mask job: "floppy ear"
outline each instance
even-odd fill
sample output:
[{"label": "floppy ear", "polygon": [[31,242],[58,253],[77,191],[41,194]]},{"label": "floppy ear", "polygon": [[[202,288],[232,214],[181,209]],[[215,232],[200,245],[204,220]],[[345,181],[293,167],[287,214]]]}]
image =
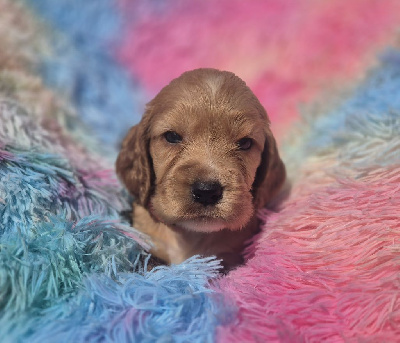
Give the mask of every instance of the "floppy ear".
[{"label": "floppy ear", "polygon": [[147,116],[144,116],[141,122],[130,129],[130,130],[124,139],[121,150],[117,158],[116,165],[117,174],[130,192],[135,197],[135,201],[141,205],[146,206],[149,199],[151,189],[153,181],[152,161],[149,152],[148,123]]},{"label": "floppy ear", "polygon": [[253,188],[254,205],[256,209],[263,208],[279,191],[286,177],[286,171],[283,163],[279,156],[275,140],[271,132],[268,131],[262,154],[262,160],[257,170],[255,180],[253,184]]}]

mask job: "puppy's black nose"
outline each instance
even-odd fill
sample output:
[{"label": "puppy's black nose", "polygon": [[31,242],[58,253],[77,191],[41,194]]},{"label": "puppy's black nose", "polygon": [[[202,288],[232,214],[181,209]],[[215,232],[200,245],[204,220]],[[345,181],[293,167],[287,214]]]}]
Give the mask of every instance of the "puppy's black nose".
[{"label": "puppy's black nose", "polygon": [[197,202],[205,206],[210,205],[214,205],[221,200],[223,192],[223,188],[219,182],[195,182],[192,186],[192,196],[195,202]]}]

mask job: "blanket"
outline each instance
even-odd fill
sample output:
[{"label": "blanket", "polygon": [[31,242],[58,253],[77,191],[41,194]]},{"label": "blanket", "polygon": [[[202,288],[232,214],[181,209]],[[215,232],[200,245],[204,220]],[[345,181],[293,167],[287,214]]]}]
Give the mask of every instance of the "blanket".
[{"label": "blanket", "polygon": [[[400,341],[399,259],[400,243],[400,54],[398,43],[400,6],[397,0],[259,1],[246,2],[227,0],[208,1],[50,0],[0,0],[0,341],[5,342],[386,342]],[[221,262],[212,257],[194,256],[181,264],[148,269],[150,240],[132,227],[126,215],[130,211],[132,199],[115,176],[114,163],[123,135],[140,120],[145,103],[173,78],[189,68],[208,67],[231,70],[244,79],[268,111],[288,173],[290,190],[277,207],[261,209],[262,228],[245,253],[246,263],[226,275],[219,274]]]}]

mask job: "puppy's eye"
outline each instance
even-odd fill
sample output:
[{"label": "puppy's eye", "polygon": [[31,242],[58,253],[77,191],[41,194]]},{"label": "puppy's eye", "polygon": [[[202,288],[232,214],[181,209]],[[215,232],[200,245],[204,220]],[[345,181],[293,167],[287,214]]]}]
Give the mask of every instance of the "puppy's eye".
[{"label": "puppy's eye", "polygon": [[248,150],[252,147],[253,141],[251,138],[248,138],[247,137],[240,139],[237,143],[237,144],[240,150]]},{"label": "puppy's eye", "polygon": [[182,141],[182,137],[177,133],[173,131],[168,131],[164,133],[164,135],[165,139],[170,143],[177,144],[175,143],[180,143]]}]

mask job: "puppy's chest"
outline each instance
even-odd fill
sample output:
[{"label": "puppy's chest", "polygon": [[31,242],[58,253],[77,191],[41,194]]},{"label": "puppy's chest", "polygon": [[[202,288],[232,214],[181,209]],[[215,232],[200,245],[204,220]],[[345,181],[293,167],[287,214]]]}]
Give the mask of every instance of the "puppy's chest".
[{"label": "puppy's chest", "polygon": [[153,255],[161,259],[169,264],[177,264],[182,262],[194,255],[209,256],[214,255],[224,260],[224,266],[235,265],[240,263],[242,250],[246,241],[254,234],[254,229],[258,227],[257,223],[252,223],[244,229],[236,231],[224,230],[212,233],[201,233],[182,230],[174,230],[162,223],[155,221],[147,210],[142,206],[134,203],[133,210],[133,226],[140,231],[149,236],[153,245],[150,251]]},{"label": "puppy's chest", "polygon": [[182,262],[196,253],[193,253],[193,247],[199,247],[202,245],[199,240],[189,239],[185,236],[173,230],[165,224],[155,221],[148,211],[142,206],[134,203],[133,210],[133,226],[137,229],[150,237],[152,245],[150,252],[157,257],[169,264],[177,264]]}]

